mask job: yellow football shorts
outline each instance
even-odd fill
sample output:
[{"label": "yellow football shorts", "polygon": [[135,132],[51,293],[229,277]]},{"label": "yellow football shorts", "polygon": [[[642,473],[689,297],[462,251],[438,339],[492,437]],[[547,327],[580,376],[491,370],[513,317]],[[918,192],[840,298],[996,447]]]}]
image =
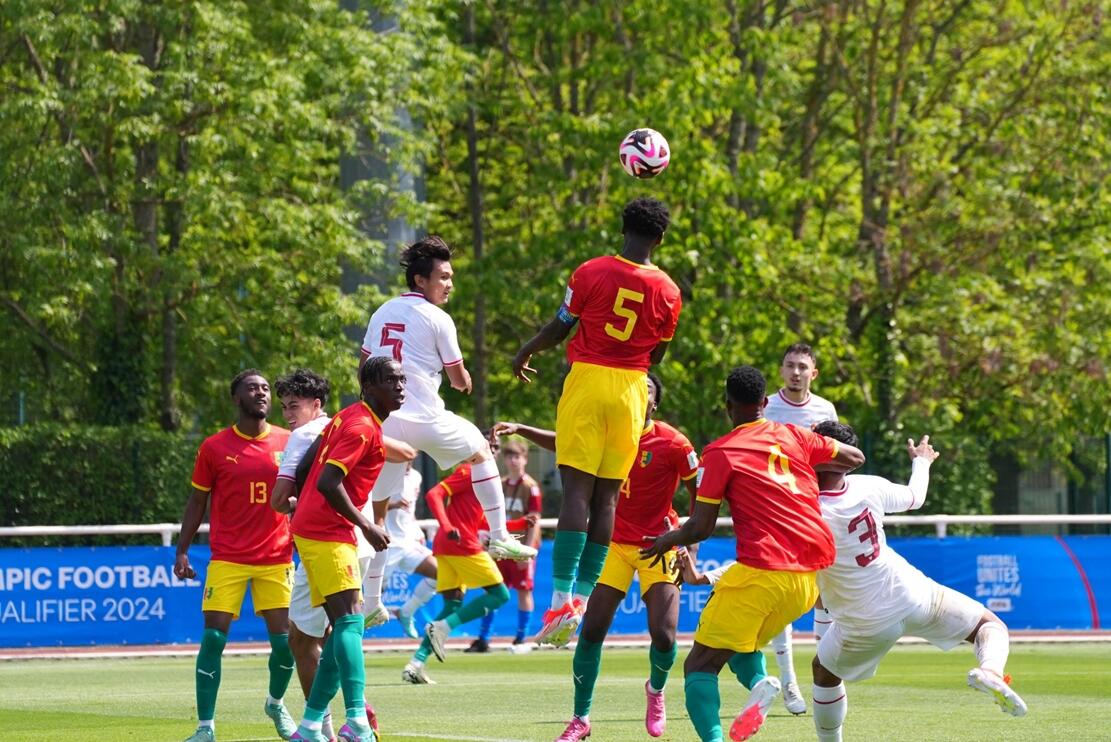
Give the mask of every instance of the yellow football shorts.
[{"label": "yellow football shorts", "polygon": [[668,551],[662,560],[654,566],[650,566],[653,558],[642,558],[638,552],[641,547],[628,544],[611,543],[597,584],[609,586],[623,593],[627,593],[635,573],[638,577],[642,599],[651,587],[659,583],[674,584],[675,572],[675,551]]},{"label": "yellow football shorts", "polygon": [[257,615],[266,610],[289,607],[293,581],[294,568],[292,563],[272,565],[254,565],[215,560],[209,563],[205,579],[201,611],[214,611],[231,613],[235,619],[239,618],[242,603],[249,583],[253,605]]},{"label": "yellow football shorts", "polygon": [[715,586],[701,615],[694,637],[695,641],[711,648],[728,649],[738,652],[750,652],[760,649],[787,625],[798,618],[813,606],[818,596],[816,573],[761,570],[741,563],[736,563],[724,573]]},{"label": "yellow football shorts", "polygon": [[436,555],[437,565],[437,576],[436,589],[438,593],[459,588],[465,592],[469,587],[482,588],[503,583],[503,578],[494,560],[485,551],[477,554],[467,555]]},{"label": "yellow football shorts", "polygon": [[566,465],[600,478],[625,480],[636,458],[647,407],[647,377],[644,371],[612,368],[589,363],[575,362],[565,380],[562,394],[557,407],[556,434],[556,465]]},{"label": "yellow football shorts", "polygon": [[344,542],[320,541],[294,536],[294,540],[308,579],[311,606],[315,607],[324,604],[326,596],[349,590],[361,590],[362,580],[356,545]]}]

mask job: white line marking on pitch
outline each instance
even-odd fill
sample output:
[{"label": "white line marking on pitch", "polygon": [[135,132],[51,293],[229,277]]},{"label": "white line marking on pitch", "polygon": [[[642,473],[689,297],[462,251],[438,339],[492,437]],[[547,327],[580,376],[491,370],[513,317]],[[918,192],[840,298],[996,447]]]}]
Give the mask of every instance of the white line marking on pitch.
[{"label": "white line marking on pitch", "polygon": [[472,736],[454,735],[447,735],[428,733],[390,730],[389,735],[394,735],[408,737],[416,737],[426,739],[443,740],[447,740],[459,742],[528,742],[527,740],[505,739]]}]

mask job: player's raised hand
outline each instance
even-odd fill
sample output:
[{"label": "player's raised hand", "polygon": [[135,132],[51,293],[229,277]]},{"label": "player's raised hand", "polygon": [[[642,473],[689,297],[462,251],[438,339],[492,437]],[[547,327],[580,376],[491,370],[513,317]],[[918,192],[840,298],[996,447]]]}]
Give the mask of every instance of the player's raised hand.
[{"label": "player's raised hand", "polygon": [[387,549],[391,540],[385,529],[375,523],[367,522],[365,526],[360,526],[368,543],[374,550],[379,552]]},{"label": "player's raised hand", "polygon": [[908,453],[911,459],[920,457],[932,462],[938,458],[940,454],[930,445],[928,435],[924,435],[919,443],[915,444],[913,438],[908,439],[907,446]]},{"label": "player's raised hand", "polygon": [[531,354],[524,354],[518,353],[513,360],[512,365],[514,376],[518,379],[526,383],[531,383],[531,379],[526,372],[530,372],[534,374],[538,373],[536,370],[528,365],[531,360]]},{"label": "player's raised hand", "polygon": [[645,541],[650,543],[639,551],[642,558],[652,558],[649,568],[653,567],[662,561],[665,554],[675,546],[677,531],[670,531],[656,537],[645,537]]},{"label": "player's raised hand", "polygon": [[177,578],[182,579],[192,579],[196,577],[195,571],[190,564],[187,554],[177,554],[174,567],[174,573]]},{"label": "player's raised hand", "polygon": [[504,435],[513,435],[517,433],[519,429],[519,423],[507,422],[500,421],[495,423],[491,430],[490,436],[492,441]]}]

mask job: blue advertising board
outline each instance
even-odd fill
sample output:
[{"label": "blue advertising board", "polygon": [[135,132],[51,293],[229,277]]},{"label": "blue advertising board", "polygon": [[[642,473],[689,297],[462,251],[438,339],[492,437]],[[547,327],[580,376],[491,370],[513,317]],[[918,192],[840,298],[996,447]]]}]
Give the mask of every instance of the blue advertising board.
[{"label": "blue advertising board", "polygon": [[[200,612],[202,581],[176,579],[171,572],[175,554],[172,547],[101,547],[79,548],[0,549],[0,647],[73,646],[100,644],[155,644],[199,641],[203,627]],[[1101,617],[1111,613],[1111,536],[1010,536],[1006,537],[894,538],[888,543],[935,580],[982,601],[1014,629],[1101,629]],[[646,632],[645,610],[635,582],[614,620],[611,634],[641,634]],[[230,638],[235,641],[266,641],[266,627],[253,611],[248,593],[239,620],[232,625]],[[680,631],[693,631],[710,592],[708,587],[686,587],[681,602]],[[700,569],[711,569],[734,558],[733,540],[715,537],[702,545],[699,554]],[[389,608],[402,605],[421,578],[394,572],[384,587],[384,600]],[[550,593],[550,542],[544,542],[536,575],[536,605],[543,609]],[[495,617],[494,635],[513,635],[517,624],[516,599],[512,599]],[[210,557],[206,546],[190,549],[190,560],[202,579]],[[372,631],[372,636],[386,638],[402,636],[396,621]],[[418,626],[439,610],[440,600],[436,597],[418,617]],[[811,617],[801,617],[796,627],[804,632],[812,629]],[[458,629],[459,636],[475,635],[477,622]],[[539,627],[536,616],[530,629]]]}]

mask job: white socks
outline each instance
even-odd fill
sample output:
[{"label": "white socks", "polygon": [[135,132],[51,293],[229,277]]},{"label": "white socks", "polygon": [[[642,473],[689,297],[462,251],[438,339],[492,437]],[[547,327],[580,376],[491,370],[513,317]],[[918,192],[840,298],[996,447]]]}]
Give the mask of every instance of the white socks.
[{"label": "white socks", "polygon": [[368,565],[363,581],[362,588],[364,603],[364,615],[367,615],[381,604],[382,587],[387,554],[386,549],[374,553]]},{"label": "white socks", "polygon": [[436,580],[433,578],[426,578],[417,584],[410,599],[403,605],[400,612],[408,616],[412,616],[436,594]]},{"label": "white socks", "polygon": [[797,683],[793,662],[792,641],[792,625],[788,624],[780,634],[773,638],[772,643],[775,650],[776,660],[779,670],[779,674],[782,685],[786,686],[791,683]]},{"label": "white socks", "polygon": [[553,589],[550,608],[552,610],[557,610],[563,607],[567,603],[572,601],[572,593],[554,590]]},{"label": "white socks", "polygon": [[975,653],[981,668],[1002,677],[1009,654],[1009,635],[1006,627],[1001,623],[994,621],[989,621],[981,626],[975,635],[974,646]]},{"label": "white socks", "polygon": [[507,540],[511,538],[506,528],[506,520],[503,493],[499,471],[493,458],[472,465],[471,470],[472,484],[477,498],[483,507],[489,527],[490,540]]},{"label": "white socks", "polygon": [[830,688],[814,685],[812,694],[814,723],[819,742],[842,742],[842,727],[847,711],[847,699],[844,682],[837,686]]},{"label": "white socks", "polygon": [[825,634],[834,619],[828,609],[815,607],[814,612],[814,633],[819,642]]}]

